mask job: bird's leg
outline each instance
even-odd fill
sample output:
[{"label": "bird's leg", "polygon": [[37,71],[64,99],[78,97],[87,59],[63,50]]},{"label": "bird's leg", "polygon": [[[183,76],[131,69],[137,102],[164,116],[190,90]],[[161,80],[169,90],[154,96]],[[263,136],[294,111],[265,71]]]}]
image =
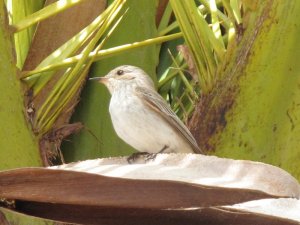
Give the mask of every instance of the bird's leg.
[{"label": "bird's leg", "polygon": [[159,153],[163,153],[169,146],[165,145],[157,154]]}]

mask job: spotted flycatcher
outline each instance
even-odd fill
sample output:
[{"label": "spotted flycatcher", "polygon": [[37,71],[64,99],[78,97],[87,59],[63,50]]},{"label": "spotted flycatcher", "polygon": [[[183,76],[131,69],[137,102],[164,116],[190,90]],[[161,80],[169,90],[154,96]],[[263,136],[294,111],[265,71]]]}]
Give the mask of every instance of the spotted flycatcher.
[{"label": "spotted flycatcher", "polygon": [[187,128],[172,110],[163,98],[159,95],[155,89],[153,82],[147,74],[141,69],[137,67],[128,65],[124,65],[116,68],[109,72],[106,76],[91,78],[91,80],[97,80],[105,85],[111,94],[109,110],[114,129],[120,138],[140,152],[153,154],[165,152],[166,153],[172,152],[179,153],[203,153],[198,146],[195,140]]}]

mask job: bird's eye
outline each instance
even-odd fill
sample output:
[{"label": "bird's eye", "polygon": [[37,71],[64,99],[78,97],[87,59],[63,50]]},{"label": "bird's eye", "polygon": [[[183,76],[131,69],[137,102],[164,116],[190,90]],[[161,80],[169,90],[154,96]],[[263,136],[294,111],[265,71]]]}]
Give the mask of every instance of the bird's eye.
[{"label": "bird's eye", "polygon": [[124,73],[124,71],[122,70],[118,70],[117,73],[117,75],[123,75]]}]

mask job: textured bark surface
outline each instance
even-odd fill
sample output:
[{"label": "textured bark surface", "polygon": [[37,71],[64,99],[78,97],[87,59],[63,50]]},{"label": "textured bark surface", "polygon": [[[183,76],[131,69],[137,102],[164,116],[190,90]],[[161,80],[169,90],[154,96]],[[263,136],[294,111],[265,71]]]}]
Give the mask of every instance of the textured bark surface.
[{"label": "textured bark surface", "polygon": [[194,114],[190,122],[190,128],[198,141],[201,148],[206,151],[222,157],[227,157],[239,159],[247,159],[269,163],[284,168],[300,180],[300,168],[297,160],[300,156],[299,146],[300,140],[300,133],[299,118],[300,108],[298,104],[300,100],[299,77],[300,64],[299,63],[300,51],[299,44],[295,41],[300,38],[300,23],[297,19],[300,11],[300,2],[295,0],[289,1],[269,0],[264,2],[258,1],[252,1],[250,8],[245,7],[246,11],[243,18],[243,24],[239,26],[236,38],[229,46],[224,65],[218,72],[223,76],[214,88],[207,96],[203,96],[197,106]]},{"label": "textured bark surface", "polygon": [[39,166],[41,163],[38,152],[38,142],[25,118],[24,112],[22,92],[18,78],[18,70],[16,66],[15,54],[13,44],[13,37],[9,29],[7,13],[4,5],[4,1],[0,1],[0,50],[1,48],[0,57],[0,88],[3,92],[0,96],[0,155],[0,170],[5,169],[26,166]]}]

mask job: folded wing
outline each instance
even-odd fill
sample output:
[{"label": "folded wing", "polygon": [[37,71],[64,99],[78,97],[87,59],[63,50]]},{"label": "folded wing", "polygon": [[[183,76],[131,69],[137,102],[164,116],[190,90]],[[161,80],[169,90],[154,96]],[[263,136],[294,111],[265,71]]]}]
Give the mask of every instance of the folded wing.
[{"label": "folded wing", "polygon": [[136,90],[137,96],[138,96],[143,99],[146,105],[147,106],[151,108],[158,113],[160,113],[168,123],[178,131],[187,141],[190,145],[196,154],[197,153],[204,154],[198,146],[194,138],[190,132],[180,119],[177,116],[170,107],[160,95],[154,91],[151,90],[146,88],[141,87],[137,87]]}]

